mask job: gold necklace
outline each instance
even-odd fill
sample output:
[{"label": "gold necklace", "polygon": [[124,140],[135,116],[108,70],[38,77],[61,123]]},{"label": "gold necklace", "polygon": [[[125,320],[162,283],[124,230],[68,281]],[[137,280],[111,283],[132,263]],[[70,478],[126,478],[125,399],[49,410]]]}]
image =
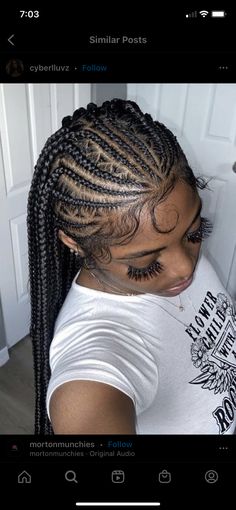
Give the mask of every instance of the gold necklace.
[{"label": "gold necklace", "polygon": [[177,305],[167,299],[163,297],[162,299],[166,300],[165,301],[173,306],[174,306],[179,309],[180,312],[183,312],[185,309],[181,300],[180,295],[180,294],[178,295],[180,303],[181,304]]},{"label": "gold necklace", "polygon": [[[183,326],[188,327],[189,325],[189,323],[183,322],[185,321],[179,319],[178,317],[180,317],[179,315],[177,316],[171,314],[170,311],[159,303],[157,303],[157,306],[160,308],[170,316],[178,322],[182,324]],[[153,304],[153,300],[149,299],[150,295],[151,294],[147,295],[146,293],[144,300]],[[180,307],[177,305],[173,305],[177,308],[179,308],[179,311],[183,312],[184,310],[185,312],[185,308],[181,304],[182,307],[180,311]],[[169,302],[171,301],[166,300],[166,302],[173,304],[173,303]],[[161,297],[159,296],[154,296],[157,297]]]}]

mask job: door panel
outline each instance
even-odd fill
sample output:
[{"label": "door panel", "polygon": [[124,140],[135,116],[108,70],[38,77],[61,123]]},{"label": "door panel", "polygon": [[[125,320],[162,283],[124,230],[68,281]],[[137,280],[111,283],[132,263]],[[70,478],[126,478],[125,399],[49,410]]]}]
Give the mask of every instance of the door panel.
[{"label": "door panel", "polygon": [[27,199],[34,166],[41,150],[47,138],[60,127],[62,118],[73,113],[74,109],[87,104],[91,99],[90,84],[5,84],[0,86],[0,123],[1,141],[0,164],[0,234],[2,246],[0,253],[0,286],[3,317],[6,335],[7,347],[11,346],[29,333],[30,309],[28,290],[28,263],[26,217]]}]

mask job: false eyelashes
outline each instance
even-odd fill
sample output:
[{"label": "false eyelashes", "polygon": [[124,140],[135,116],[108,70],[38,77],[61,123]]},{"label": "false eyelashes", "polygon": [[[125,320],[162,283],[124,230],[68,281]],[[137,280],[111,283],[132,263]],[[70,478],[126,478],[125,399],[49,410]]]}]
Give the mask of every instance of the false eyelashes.
[{"label": "false eyelashes", "polygon": [[[154,261],[148,266],[144,268],[136,268],[129,265],[127,273],[128,278],[137,281],[141,281],[142,279],[147,280],[156,276],[161,273],[164,269],[163,265],[158,261]],[[187,233],[185,236],[188,242],[195,243],[200,243],[205,239],[209,237],[212,231],[213,227],[212,223],[206,218],[202,216],[200,225],[195,231]]]},{"label": "false eyelashes", "polygon": [[213,227],[212,223],[206,218],[202,216],[200,226],[194,231],[187,234],[186,233],[186,237],[189,242],[195,243],[199,243],[210,236],[211,232],[212,234]]},{"label": "false eyelashes", "polygon": [[154,262],[145,268],[137,268],[130,266],[128,268],[127,274],[130,279],[135,279],[133,280],[139,281],[142,279],[148,280],[146,279],[152,278],[160,273],[163,269],[163,267],[161,263],[157,261],[154,261]]}]

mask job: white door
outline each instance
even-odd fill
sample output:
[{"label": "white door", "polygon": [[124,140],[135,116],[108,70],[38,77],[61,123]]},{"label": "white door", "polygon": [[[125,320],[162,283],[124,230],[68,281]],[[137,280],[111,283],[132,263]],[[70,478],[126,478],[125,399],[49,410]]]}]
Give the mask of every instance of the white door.
[{"label": "white door", "polygon": [[78,107],[87,105],[91,96],[91,88],[89,84],[33,84],[5,84],[0,86],[0,125],[1,141],[0,164],[0,240],[1,244],[0,257],[0,291],[7,346],[10,347],[23,337],[29,333],[30,309],[28,291],[28,265],[26,219],[27,199],[34,166],[41,150],[46,140],[54,131],[60,127],[62,117],[69,115]]},{"label": "white door", "polygon": [[236,193],[236,174],[233,170],[233,166],[236,161],[236,84],[129,84],[127,88],[128,99],[136,101],[144,112],[150,113],[154,119],[162,122],[173,131],[184,151],[195,174],[213,178],[209,185],[212,191],[205,190],[200,193],[204,202],[203,214],[213,222],[214,228],[213,233],[204,244],[204,248],[225,285],[232,296],[236,299],[236,238],[235,215]]}]

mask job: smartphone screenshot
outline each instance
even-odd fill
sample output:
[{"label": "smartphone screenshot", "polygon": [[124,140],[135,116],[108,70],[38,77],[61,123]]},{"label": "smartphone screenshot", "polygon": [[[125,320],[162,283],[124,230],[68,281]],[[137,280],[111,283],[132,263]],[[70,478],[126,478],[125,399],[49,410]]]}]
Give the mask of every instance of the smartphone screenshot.
[{"label": "smartphone screenshot", "polygon": [[236,457],[236,232],[234,219],[236,186],[236,83],[235,10],[227,5],[216,8],[156,6],[149,4],[127,10],[127,6],[111,5],[7,7],[0,21],[0,328],[0,434],[2,494],[9,507],[18,505],[28,509],[36,505],[63,509],[104,508],[222,509],[233,501]]}]

